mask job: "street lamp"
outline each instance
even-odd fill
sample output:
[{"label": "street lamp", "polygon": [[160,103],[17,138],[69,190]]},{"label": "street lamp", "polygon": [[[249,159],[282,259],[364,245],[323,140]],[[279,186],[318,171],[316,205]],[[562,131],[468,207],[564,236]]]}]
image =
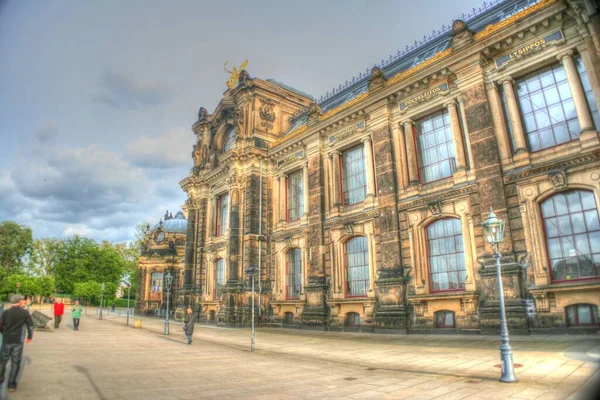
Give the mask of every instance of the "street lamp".
[{"label": "street lamp", "polygon": [[501,255],[499,251],[499,243],[503,242],[504,234],[505,222],[497,218],[490,206],[490,213],[486,221],[482,224],[484,228],[486,238],[493,248],[495,263],[497,273],[501,321],[501,344],[500,348],[501,354],[501,374],[500,381],[508,383],[517,381],[514,371],[512,351],[509,341],[509,335],[506,320],[503,287],[501,275],[501,266],[500,261]]},{"label": "street lamp", "polygon": [[[131,283],[128,281],[123,281],[123,283],[127,286],[128,290],[127,301],[127,315],[126,326],[129,326],[129,311],[130,293]],[[129,278],[130,277],[126,278],[129,279]]]},{"label": "street lamp", "polygon": [[105,288],[105,284],[103,283],[102,282],[101,288],[102,292],[101,293],[101,302],[100,307],[99,320],[102,320],[103,302],[103,296]]},{"label": "street lamp", "polygon": [[254,266],[251,266],[246,269],[246,272],[248,275],[252,280],[252,290],[251,309],[252,307],[251,314],[251,320],[252,318],[251,327],[251,352],[255,351],[254,350],[255,344],[255,329],[254,318],[255,314],[254,305],[254,277],[256,269]]},{"label": "street lamp", "polygon": [[166,314],[165,321],[164,333],[165,335],[169,335],[169,311],[170,293],[173,277],[169,271],[165,277],[165,287],[167,294]]}]

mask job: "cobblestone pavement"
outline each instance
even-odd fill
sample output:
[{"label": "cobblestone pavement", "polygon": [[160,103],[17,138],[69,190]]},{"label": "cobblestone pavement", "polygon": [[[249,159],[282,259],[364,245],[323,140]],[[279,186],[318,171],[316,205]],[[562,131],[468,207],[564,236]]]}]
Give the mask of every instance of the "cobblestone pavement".
[{"label": "cobblestone pavement", "polygon": [[171,323],[171,336],[162,335],[165,321],[143,317],[143,330],[125,326],[125,318],[107,314],[101,322],[93,315],[83,315],[79,332],[73,332],[69,314],[56,332],[36,332],[33,342],[25,347],[24,366],[18,390],[4,398],[33,400],[72,399],[178,399],[213,398],[224,399],[318,399],[322,398],[415,399],[592,399],[590,391],[600,380],[600,341],[599,337],[571,336],[514,337],[512,343],[519,382],[510,384],[499,383],[499,338],[486,336],[420,335],[380,335],[360,333],[334,333],[273,329],[258,329],[256,336],[256,353],[249,352],[249,330],[216,328],[211,326],[197,325],[192,346],[187,346],[181,323]]}]

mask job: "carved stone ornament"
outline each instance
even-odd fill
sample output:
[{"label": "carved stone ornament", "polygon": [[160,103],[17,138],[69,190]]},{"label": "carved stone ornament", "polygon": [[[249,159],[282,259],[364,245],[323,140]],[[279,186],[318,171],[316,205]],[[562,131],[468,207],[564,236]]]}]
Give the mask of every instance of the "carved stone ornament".
[{"label": "carved stone ornament", "polygon": [[347,223],[349,224],[344,224],[344,229],[346,233],[346,234],[350,235],[354,233],[353,226],[351,223]]},{"label": "carved stone ornament", "polygon": [[259,108],[259,114],[261,121],[261,126],[268,130],[273,128],[273,122],[277,119],[274,110],[275,105],[272,101],[260,99],[261,106]]},{"label": "carved stone ornament", "polygon": [[474,42],[474,32],[469,29],[467,24],[462,20],[455,20],[452,25],[452,37],[451,46],[455,49],[463,47]]},{"label": "carved stone ornament", "polygon": [[292,245],[292,238],[293,237],[289,236],[284,239],[285,241],[285,243],[287,247],[291,247]]},{"label": "carved stone ornament", "polygon": [[556,189],[557,188],[564,188],[567,184],[567,179],[566,172],[564,171],[559,171],[548,174],[548,177]]},{"label": "carved stone ornament", "polygon": [[369,90],[373,90],[376,89],[381,88],[385,85],[385,81],[387,80],[384,73],[379,67],[375,66],[374,66],[371,71],[371,75],[369,79]]},{"label": "carved stone ornament", "polygon": [[441,201],[433,201],[428,203],[428,208],[432,215],[441,215],[442,211],[442,206]]},{"label": "carved stone ornament", "polygon": [[206,122],[209,116],[207,109],[203,107],[200,107],[198,114],[198,121],[201,122]]},{"label": "carved stone ornament", "polygon": [[312,102],[309,106],[308,117],[308,121],[311,122],[318,122],[323,114],[321,109],[317,103],[316,102]]}]

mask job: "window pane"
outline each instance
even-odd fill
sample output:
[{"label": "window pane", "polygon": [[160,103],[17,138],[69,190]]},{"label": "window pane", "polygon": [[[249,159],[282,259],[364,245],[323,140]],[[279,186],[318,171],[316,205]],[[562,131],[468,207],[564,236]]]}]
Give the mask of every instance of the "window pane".
[{"label": "window pane", "polygon": [[[593,195],[587,191],[578,190],[557,194],[548,199],[541,205],[546,237],[547,250],[552,266],[552,280],[557,280],[593,277],[597,276],[599,272],[594,265],[594,257],[600,254],[600,227],[598,223],[598,213],[594,203],[583,200],[593,199]],[[560,215],[556,217],[549,217],[554,209]]]},{"label": "window pane", "polygon": [[369,286],[369,280],[368,249],[366,237],[355,237],[346,242],[345,248],[346,254],[346,269],[347,295],[352,296],[366,296],[366,293]]},{"label": "window pane", "polygon": [[576,139],[579,134],[579,130],[573,130],[569,123],[577,120],[573,102],[571,98],[571,94],[562,65],[558,64],[540,70],[521,79],[517,83],[517,87],[527,85],[527,91],[521,91],[517,93],[523,118],[524,127],[527,133],[530,149],[536,151],[555,146]]},{"label": "window pane", "polygon": [[419,155],[421,178],[424,182],[428,182],[441,179],[452,175],[454,168],[453,160],[454,158],[454,144],[452,140],[452,132],[449,119],[449,114],[447,110],[443,110],[416,122],[417,139],[420,155]]},{"label": "window pane", "polygon": [[427,232],[430,273],[431,290],[455,290],[464,288],[464,282],[466,278],[466,268],[464,258],[464,245],[462,235],[462,230],[460,220],[456,219],[441,219],[428,226]]},{"label": "window pane", "polygon": [[363,145],[344,151],[342,155],[342,164],[343,186],[344,204],[349,205],[362,202],[366,196],[366,170]]},{"label": "window pane", "polygon": [[577,314],[579,325],[592,324],[592,317],[590,307],[589,305],[578,305],[577,310]]}]

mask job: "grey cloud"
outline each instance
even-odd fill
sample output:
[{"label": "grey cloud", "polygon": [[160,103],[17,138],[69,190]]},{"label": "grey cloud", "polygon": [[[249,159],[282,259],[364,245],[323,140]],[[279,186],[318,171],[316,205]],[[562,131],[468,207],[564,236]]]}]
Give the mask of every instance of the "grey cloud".
[{"label": "grey cloud", "polygon": [[43,126],[43,127],[38,130],[34,135],[37,141],[43,144],[47,144],[53,142],[58,135],[59,131],[57,123],[54,121],[46,121]]},{"label": "grey cloud", "polygon": [[134,77],[124,73],[106,70],[101,79],[102,85],[102,91],[95,96],[94,100],[102,103],[114,109],[132,109],[149,108],[164,104],[170,99],[170,91],[158,84],[150,83],[140,83]]},{"label": "grey cloud", "polygon": [[125,151],[126,158],[134,165],[145,168],[162,169],[176,167],[192,168],[193,162],[191,155],[192,146],[195,140],[194,135],[188,130],[180,129],[176,129],[157,137],[141,136],[126,146]]}]

